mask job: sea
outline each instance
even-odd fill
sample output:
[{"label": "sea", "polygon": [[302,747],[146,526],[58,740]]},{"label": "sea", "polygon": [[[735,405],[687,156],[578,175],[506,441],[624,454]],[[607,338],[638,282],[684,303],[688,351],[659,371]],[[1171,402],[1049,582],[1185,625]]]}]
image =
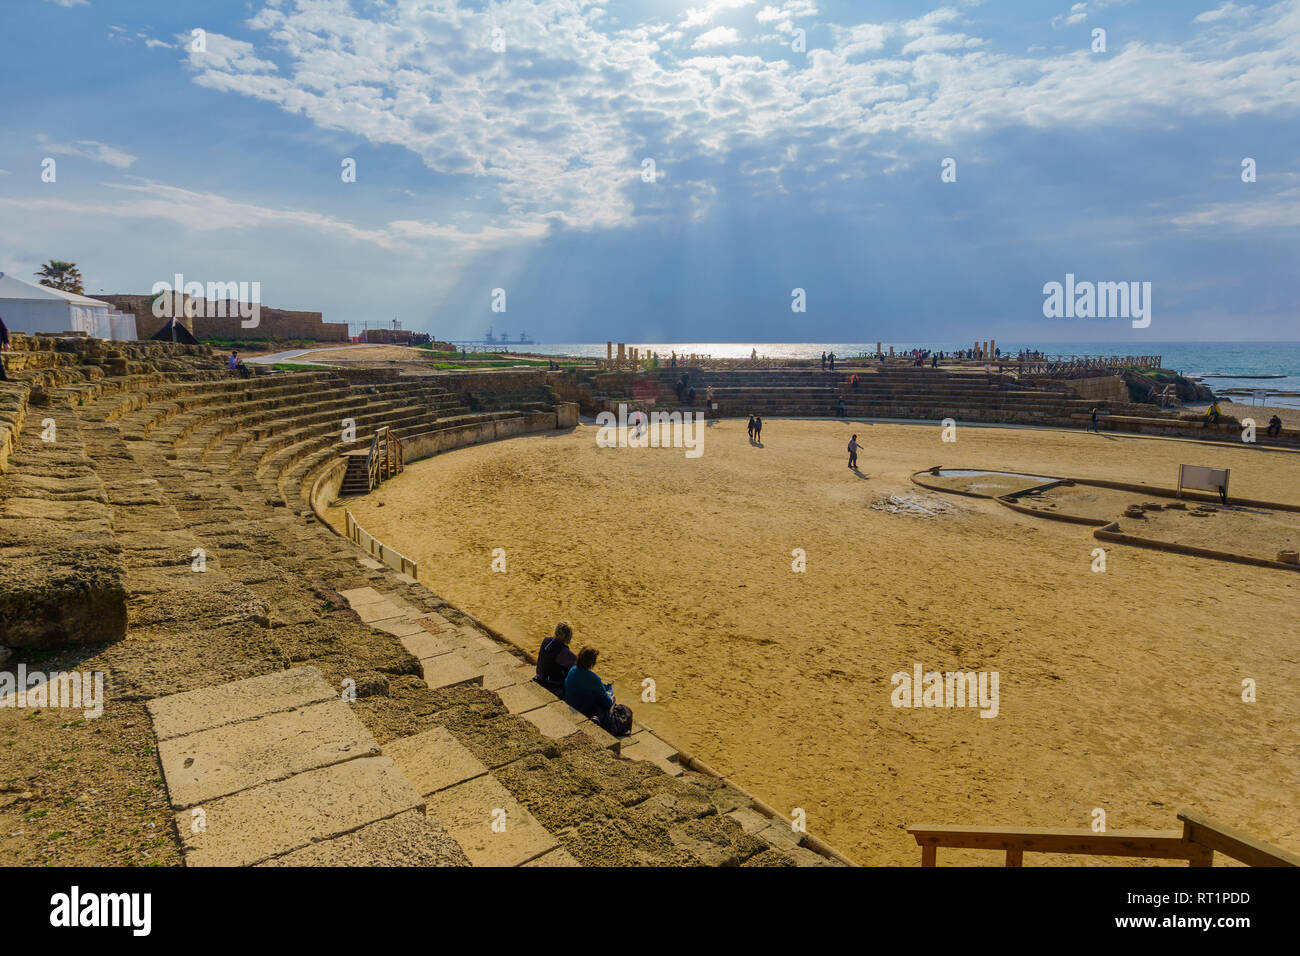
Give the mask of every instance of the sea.
[{"label": "sea", "polygon": [[[997,341],[1003,355],[1018,353],[1022,349],[1038,350],[1052,357],[1152,354],[1161,356],[1163,367],[1200,381],[1218,394],[1227,389],[1264,390],[1264,405],[1300,409],[1300,342],[1153,342],[1140,345],[1132,342],[1065,343]],[[817,359],[824,352],[834,352],[838,359],[874,353],[876,343],[832,342],[794,343],[751,342],[685,342],[647,343],[627,342],[647,353],[654,351],[665,361],[670,354],[701,354],[719,358],[747,358],[755,351],[762,357]],[[533,354],[604,358],[607,343],[531,344],[526,350]],[[892,345],[897,355],[918,347],[949,352],[971,347],[971,342],[883,342],[886,353]],[[1223,396],[1225,400],[1255,404],[1252,395]]]}]

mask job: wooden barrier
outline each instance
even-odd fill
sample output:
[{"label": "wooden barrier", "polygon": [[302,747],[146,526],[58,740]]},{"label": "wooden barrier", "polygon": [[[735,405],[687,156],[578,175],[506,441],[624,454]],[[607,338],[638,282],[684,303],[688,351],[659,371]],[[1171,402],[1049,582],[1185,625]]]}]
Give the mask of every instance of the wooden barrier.
[{"label": "wooden barrier", "polygon": [[346,528],[346,537],[376,559],[389,566],[418,579],[418,564],[386,545],[360,527],[350,510],[345,510]]},{"label": "wooden barrier", "polygon": [[1023,866],[1023,853],[1030,852],[1184,860],[1191,866],[1212,866],[1214,853],[1218,852],[1251,866],[1300,866],[1300,856],[1216,823],[1191,811],[1180,811],[1177,818],[1183,822],[1183,830],[1137,830],[1096,833],[1088,829],[1060,828],[1028,828],[1004,826],[975,827],[940,825],[914,825],[907,828],[922,849],[922,867],[936,867],[938,847],[1004,851],[1006,867]]}]

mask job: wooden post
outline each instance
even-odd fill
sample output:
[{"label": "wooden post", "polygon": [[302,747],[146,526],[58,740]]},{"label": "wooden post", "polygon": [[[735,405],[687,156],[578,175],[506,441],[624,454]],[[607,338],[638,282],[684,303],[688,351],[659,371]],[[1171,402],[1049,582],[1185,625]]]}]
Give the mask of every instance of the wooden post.
[{"label": "wooden post", "polygon": [[1019,849],[1008,849],[1006,853],[1006,859],[1005,863],[1006,867],[1023,867],[1023,851]]},{"label": "wooden post", "polygon": [[937,846],[930,844],[922,845],[922,867],[936,867],[936,862]]}]

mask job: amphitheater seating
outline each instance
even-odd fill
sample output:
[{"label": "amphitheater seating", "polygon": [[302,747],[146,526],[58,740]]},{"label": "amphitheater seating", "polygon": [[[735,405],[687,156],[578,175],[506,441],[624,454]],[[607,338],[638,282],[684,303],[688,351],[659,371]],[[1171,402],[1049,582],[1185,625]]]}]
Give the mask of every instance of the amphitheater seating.
[{"label": "amphitheater seating", "polygon": [[[144,731],[156,738],[168,788],[86,795],[74,779],[46,774],[40,789],[51,805],[101,813],[109,840],[129,844],[127,829],[142,817],[175,814],[174,828],[151,844],[164,860],[202,863],[411,863],[827,865],[787,825],[756,812],[756,803],[721,780],[691,771],[643,727],[632,740],[612,743],[529,696],[530,669],[518,654],[416,581],[372,560],[320,524],[308,505],[312,483],[346,451],[363,448],[375,426],[388,425],[406,442],[447,429],[527,417],[552,396],[535,388],[469,397],[437,376],[361,383],[336,372],[309,371],[230,378],[207,349],[159,343],[116,346],[62,342],[31,350],[42,355],[0,388],[0,419],[12,441],[0,491],[0,636],[21,661],[35,643],[58,643],[96,619],[78,666],[105,672],[108,690],[104,722],[82,743],[86,760],[112,761]],[[218,748],[231,759],[272,727],[315,716],[355,746],[380,749],[378,755],[335,765],[287,735],[265,777],[216,776],[197,791],[175,762],[189,748]],[[303,671],[316,674],[309,714],[274,705],[226,719],[248,683]],[[248,826],[246,841],[199,840],[187,827],[196,791],[209,811]],[[521,839],[512,844],[484,842],[491,807],[508,807]],[[163,715],[188,701],[199,709],[189,730],[170,740]],[[357,808],[344,833],[315,814],[321,800]],[[40,612],[15,620],[11,610],[30,600],[39,574],[51,599]],[[13,640],[44,620],[62,621],[63,632]],[[355,693],[344,720],[323,691]],[[59,441],[43,444],[39,424],[53,417]],[[460,776],[439,783],[433,768],[449,766]],[[344,418],[355,426],[357,441],[343,442]]]},{"label": "amphitheater seating", "polygon": [[[647,376],[650,384],[617,394],[593,394],[592,402],[647,401],[653,410],[687,409],[677,398],[674,386],[684,372],[696,391],[696,404],[688,410],[704,411],[705,389],[712,385],[718,416],[834,417],[843,399],[846,417],[920,421],[954,421],[1085,428],[1095,401],[1074,398],[1061,383],[1027,388],[1010,377],[975,368],[954,370],[888,365],[882,367],[833,372],[817,369],[739,369],[661,368]],[[1241,429],[1234,419],[1225,418],[1219,425],[1203,430],[1200,417],[1141,403],[1102,403],[1101,430],[1239,441]],[[1261,445],[1300,446],[1300,430],[1286,427],[1277,441],[1264,436],[1261,422],[1257,442]],[[850,385],[850,376],[857,373],[859,386]]]}]

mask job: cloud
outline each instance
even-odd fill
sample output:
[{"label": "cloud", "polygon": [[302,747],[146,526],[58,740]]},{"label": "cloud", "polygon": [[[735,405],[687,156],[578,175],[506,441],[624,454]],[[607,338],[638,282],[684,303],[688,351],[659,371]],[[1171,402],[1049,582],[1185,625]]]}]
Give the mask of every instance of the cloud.
[{"label": "cloud", "polygon": [[691,28],[706,25],[712,22],[719,13],[752,5],[757,0],[712,0],[704,6],[696,8],[688,8],[684,14],[681,23],[682,28]]},{"label": "cloud", "polygon": [[1234,202],[1213,203],[1192,211],[1167,217],[1167,221],[1182,230],[1217,232],[1221,230],[1252,231],[1272,229],[1292,229],[1300,227],[1300,186],[1279,191],[1266,198]]},{"label": "cloud", "polygon": [[1232,2],[1228,2],[1215,9],[1203,12],[1194,18],[1193,22],[1202,23],[1213,23],[1228,20],[1240,21],[1249,17],[1254,11],[1254,6],[1239,6]]},{"label": "cloud", "polygon": [[112,166],[121,169],[129,168],[138,158],[115,147],[92,140],[81,140],[70,144],[53,142],[42,134],[37,137],[39,143],[44,150],[55,155],[69,155]]},{"label": "cloud", "polygon": [[250,74],[275,72],[277,68],[274,63],[255,57],[252,43],[231,38],[220,33],[204,32],[201,36],[203,49],[194,49],[199,39],[189,32],[176,35],[177,46],[188,51],[188,62],[192,69]]},{"label": "cloud", "polygon": [[44,2],[65,8],[71,8],[77,6],[90,6],[88,0],[44,0]]},{"label": "cloud", "polygon": [[28,198],[24,199],[0,197],[0,207],[35,213],[65,213],[80,217],[166,221],[198,233],[283,227],[313,236],[325,236],[395,250],[414,250],[432,240],[447,244],[440,257],[452,250],[459,258],[504,242],[540,238],[546,229],[538,224],[489,223],[472,230],[431,222],[398,219],[378,228],[367,228],[311,210],[259,205],[208,192],[200,192],[155,182],[141,181],[134,183],[104,183],[104,187],[130,194],[121,201],[82,202],[71,199]]},{"label": "cloud", "polygon": [[756,19],[758,23],[767,23],[791,20],[798,17],[815,16],[819,12],[814,0],[788,0],[781,6],[765,6],[757,12]]},{"label": "cloud", "polygon": [[[723,51],[747,39],[736,27],[716,26],[679,48],[680,22],[610,29],[600,8],[566,0],[503,0],[489,12],[458,7],[392,4],[367,17],[337,0],[299,0],[295,5],[267,4],[246,23],[266,39],[257,44],[209,33],[207,54],[189,53],[186,60],[199,86],[271,103],[322,128],[411,151],[437,176],[461,178],[505,230],[539,233],[555,222],[577,230],[620,227],[698,202],[695,169],[711,167],[776,189],[788,163],[741,160],[753,154],[776,158],[797,144],[801,175],[811,188],[826,182],[818,173],[848,180],[899,166],[908,142],[932,143],[1003,130],[1119,128],[1191,118],[1293,115],[1300,100],[1300,0],[1283,0],[1236,34],[1230,48],[1208,27],[1179,44],[1131,42],[1102,60],[1081,49],[1031,55],[1003,52],[968,22],[971,7],[943,6],[911,19],[829,26],[830,45],[791,60],[784,44],[745,56]],[[813,5],[794,1],[760,7],[754,14],[804,15]],[[639,178],[641,159],[653,156],[662,176],[650,189]],[[492,51],[489,37],[498,23],[507,23],[505,52]],[[695,8],[697,20],[738,6],[724,2]]]},{"label": "cloud", "polygon": [[736,29],[728,27],[717,27],[698,36],[692,44],[692,49],[707,49],[736,44],[741,40]]}]

